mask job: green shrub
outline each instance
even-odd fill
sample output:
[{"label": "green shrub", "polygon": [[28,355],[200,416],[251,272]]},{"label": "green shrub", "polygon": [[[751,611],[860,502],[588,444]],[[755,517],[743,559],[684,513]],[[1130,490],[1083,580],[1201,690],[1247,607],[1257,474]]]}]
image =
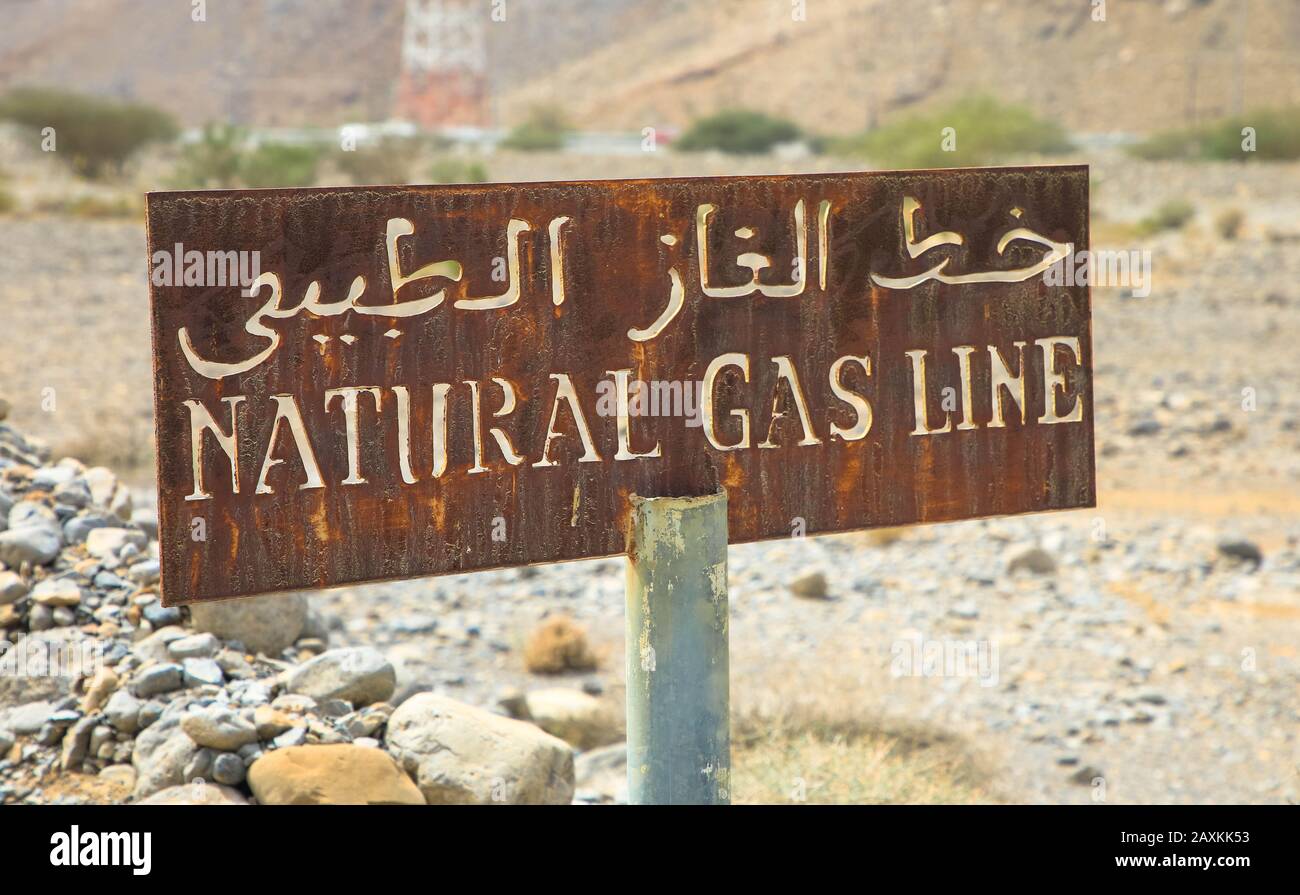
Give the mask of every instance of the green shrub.
[{"label": "green shrub", "polygon": [[46,88],[19,88],[0,98],[0,118],[40,131],[47,127],[54,127],[55,153],[81,175],[93,178],[109,172],[120,172],[125,162],[145,144],[174,139],[178,132],[175,121],[165,112],[148,106],[132,103],[120,103],[95,97]]},{"label": "green shrub", "polygon": [[315,183],[317,170],[321,153],[316,147],[287,144],[265,143],[256,147],[241,160],[239,171],[240,180],[249,188],[283,188],[311,186]]},{"label": "green shrub", "polygon": [[760,154],[768,152],[776,145],[800,139],[801,131],[794,123],[756,111],[740,109],[722,111],[696,121],[674,144],[675,148],[684,151],[717,150],[731,154]]},{"label": "green shrub", "polygon": [[[1244,116],[1222,119],[1195,127],[1159,132],[1128,148],[1128,152],[1137,157],[1150,160],[1182,159],[1189,160],[1300,160],[1300,107],[1285,108],[1258,110]],[[1246,126],[1255,130],[1255,151],[1245,151],[1243,130]]]},{"label": "green shrub", "polygon": [[[972,96],[949,104],[930,112],[899,119],[861,135],[837,141],[833,148],[846,154],[864,157],[873,163],[891,168],[953,167],[992,164],[1006,161],[1009,157],[1031,154],[1054,154],[1068,151],[1072,148],[1066,132],[1059,124],[1038,117],[1027,107],[1007,104],[987,96]],[[952,128],[955,147],[948,151],[944,146],[946,128]]]},{"label": "green shrub", "polygon": [[527,151],[537,151],[558,150],[564,147],[568,133],[571,129],[562,112],[554,106],[535,107],[525,121],[513,128],[501,144],[503,148]]},{"label": "green shrub", "polygon": [[171,180],[173,187],[179,189],[283,188],[311,186],[315,184],[322,151],[317,147],[292,144],[264,143],[250,148],[248,133],[237,127],[222,125],[210,125],[204,128],[199,140],[184,147]]},{"label": "green shrub", "polygon": [[444,157],[436,160],[428,172],[432,183],[483,183],[489,180],[488,172],[483,164],[478,161],[471,161],[450,157]]},{"label": "green shrub", "polygon": [[352,150],[339,149],[334,155],[333,160],[336,167],[355,185],[395,184],[409,184],[420,146],[416,140],[390,137]]},{"label": "green shrub", "polygon": [[1188,200],[1176,199],[1165,202],[1151,214],[1139,221],[1138,226],[1139,233],[1143,235],[1150,235],[1171,230],[1178,230],[1185,226],[1195,215],[1195,208]]},{"label": "green shrub", "polygon": [[0,183],[0,214],[10,214],[17,210],[18,203],[16,198],[7,188],[5,184]]},{"label": "green shrub", "polygon": [[246,133],[235,126],[210,124],[203,129],[198,141],[183,146],[172,180],[174,188],[189,189],[234,188],[240,185],[240,169],[243,159],[243,146],[246,139]]},{"label": "green shrub", "polygon": [[1128,146],[1125,151],[1130,155],[1147,160],[1194,159],[1200,157],[1201,147],[1195,134],[1188,129],[1162,131],[1151,136],[1141,142]]}]

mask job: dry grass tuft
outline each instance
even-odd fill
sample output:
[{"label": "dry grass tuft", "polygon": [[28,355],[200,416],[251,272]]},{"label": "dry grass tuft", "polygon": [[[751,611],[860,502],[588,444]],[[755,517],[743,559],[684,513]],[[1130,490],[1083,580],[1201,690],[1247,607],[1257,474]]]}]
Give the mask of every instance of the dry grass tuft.
[{"label": "dry grass tuft", "polygon": [[523,651],[525,667],[529,672],[537,674],[558,674],[568,671],[593,671],[598,665],[597,656],[590,649],[585,628],[567,616],[556,616],[546,620],[529,635]]},{"label": "dry grass tuft", "polygon": [[775,717],[749,716],[737,721],[733,734],[732,796],[735,803],[892,804],[972,804],[998,801],[987,785],[990,776],[957,736],[915,725],[897,725],[861,718],[848,718],[794,709]]},{"label": "dry grass tuft", "polygon": [[732,725],[732,798],[736,803],[913,804],[962,804],[1000,802],[1012,797],[996,785],[999,757],[953,731],[902,718],[883,689],[896,683],[889,673],[887,660],[849,636],[823,642],[815,651],[781,659],[740,646],[733,662]]}]

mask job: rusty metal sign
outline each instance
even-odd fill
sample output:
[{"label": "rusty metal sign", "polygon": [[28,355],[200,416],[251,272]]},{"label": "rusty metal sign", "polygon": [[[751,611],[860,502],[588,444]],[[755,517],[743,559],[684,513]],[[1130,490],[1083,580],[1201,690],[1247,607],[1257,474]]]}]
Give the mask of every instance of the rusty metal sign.
[{"label": "rusty metal sign", "polygon": [[1088,171],[1084,165],[825,175],[449,186],[153,193],[148,203],[163,602],[167,603],[565,560],[623,553],[629,496],[699,495],[725,485],[732,542],[1094,505],[1089,287],[1058,275],[1088,244]]}]

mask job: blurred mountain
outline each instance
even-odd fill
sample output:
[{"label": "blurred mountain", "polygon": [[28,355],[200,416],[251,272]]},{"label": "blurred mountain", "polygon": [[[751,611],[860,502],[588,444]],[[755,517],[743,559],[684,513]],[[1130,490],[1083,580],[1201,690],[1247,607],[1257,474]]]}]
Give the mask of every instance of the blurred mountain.
[{"label": "blurred mountain", "polygon": [[[1260,106],[1300,103],[1300,3],[1289,0],[1108,0],[1105,21],[1096,21],[1090,0],[802,0],[507,0],[505,22],[493,22],[489,0],[474,0],[482,6],[495,115],[505,125],[520,120],[534,104],[558,104],[577,124],[596,129],[678,127],[716,109],[747,105],[792,118],[816,132],[847,133],[932,102],[981,91],[1028,105],[1076,130],[1145,132]],[[191,21],[191,3],[132,0],[0,0],[0,88],[21,84],[50,84],[161,105],[191,125],[213,120],[269,125],[331,124],[389,117],[398,80],[404,4],[395,0],[207,0],[205,22]]]}]

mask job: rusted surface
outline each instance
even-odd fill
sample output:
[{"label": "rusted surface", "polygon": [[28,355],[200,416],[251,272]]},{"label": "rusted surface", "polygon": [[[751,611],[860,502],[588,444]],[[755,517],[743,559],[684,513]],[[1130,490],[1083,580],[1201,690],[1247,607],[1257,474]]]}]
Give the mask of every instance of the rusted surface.
[{"label": "rusted surface", "polygon": [[[184,326],[197,358],[240,366],[274,342],[245,328],[272,297],[269,287],[247,298],[234,286],[151,284],[163,594],[168,606],[200,599],[600,556],[624,551],[627,496],[702,494],[726,486],[732,542],[1094,505],[1089,291],[1087,285],[1053,285],[1041,273],[1015,282],[927,283],[888,289],[871,278],[921,275],[948,258],[943,275],[1030,270],[1049,250],[1030,240],[1013,238],[999,255],[998,240],[1017,227],[1078,251],[1088,247],[1088,168],[1072,166],[774,177],[150,194],[148,205],[149,252],[200,251],[258,251],[261,271],[281,278],[280,315],[260,318],[280,342],[255,367],[218,378],[201,374],[182,352],[177,332]],[[600,412],[598,384],[625,368],[633,380],[699,384],[711,360],[729,352],[749,355],[749,383],[729,366],[712,389],[719,442],[740,440],[739,408],[750,412],[750,447],[722,452],[681,415],[631,417],[630,451],[660,447],[660,457],[616,460],[618,419]],[[402,275],[445,259],[464,266],[460,280],[432,276],[401,287],[395,301],[405,306],[446,289],[437,308],[401,318],[357,311],[291,313],[315,280],[321,304],[345,301],[356,276],[366,277],[356,307],[394,305],[385,235],[390,219],[409,219],[415,232],[397,240]],[[699,205],[716,205],[705,227],[710,289],[743,286],[761,254],[759,284],[795,286],[795,207],[803,199],[807,235],[804,286],[799,295],[704,295],[696,240]],[[234,493],[229,460],[211,433],[203,434],[202,473],[208,499],[194,500],[190,401],[199,402],[228,433],[231,400],[236,400],[239,493]],[[1025,421],[1004,397],[1005,428],[991,428],[991,345],[1018,371],[1017,342],[1024,342]],[[357,414],[360,483],[348,484],[350,457],[342,398],[326,406],[326,390],[361,386],[381,389],[381,408],[365,393]],[[832,437],[830,425],[851,431],[859,415],[831,389],[830,367],[844,355],[870,357],[871,375],[853,361],[840,367],[840,384],[871,402],[871,426],[862,438]],[[510,219],[531,227],[518,235],[518,299],[496,310],[456,308],[457,300],[503,294]],[[1063,381],[1054,402],[1060,416],[1079,406],[1079,421],[1046,424],[1045,360],[1035,339],[1077,338],[1079,359],[1066,347],[1051,348]],[[314,488],[286,419],[269,448],[277,395],[288,396],[302,418],[321,484]],[[952,431],[914,435],[914,350],[925,350],[929,424],[941,428],[947,387]],[[577,425],[551,374],[569,376],[600,460],[586,463]],[[435,383],[446,388],[447,465],[435,476]],[[653,338],[634,342],[628,331],[649,329],[670,304],[672,269],[681,276],[681,311]],[[775,357],[789,358],[805,397],[813,444]],[[403,470],[395,385],[409,392],[409,470]],[[970,346],[972,428],[965,430],[958,346]],[[551,223],[563,215],[558,246],[564,299],[557,305]],[[477,467],[469,380],[480,399],[481,464]],[[905,196],[916,200],[913,258],[903,232]],[[489,428],[500,428],[523,460],[510,465]],[[829,200],[824,289],[818,211]],[[553,407],[559,406],[549,465],[540,466]],[[498,418],[505,394],[494,378],[512,383],[518,404]],[[267,468],[267,493],[254,493],[269,449],[281,462]],[[960,234],[963,244],[921,245],[943,233]]]}]

